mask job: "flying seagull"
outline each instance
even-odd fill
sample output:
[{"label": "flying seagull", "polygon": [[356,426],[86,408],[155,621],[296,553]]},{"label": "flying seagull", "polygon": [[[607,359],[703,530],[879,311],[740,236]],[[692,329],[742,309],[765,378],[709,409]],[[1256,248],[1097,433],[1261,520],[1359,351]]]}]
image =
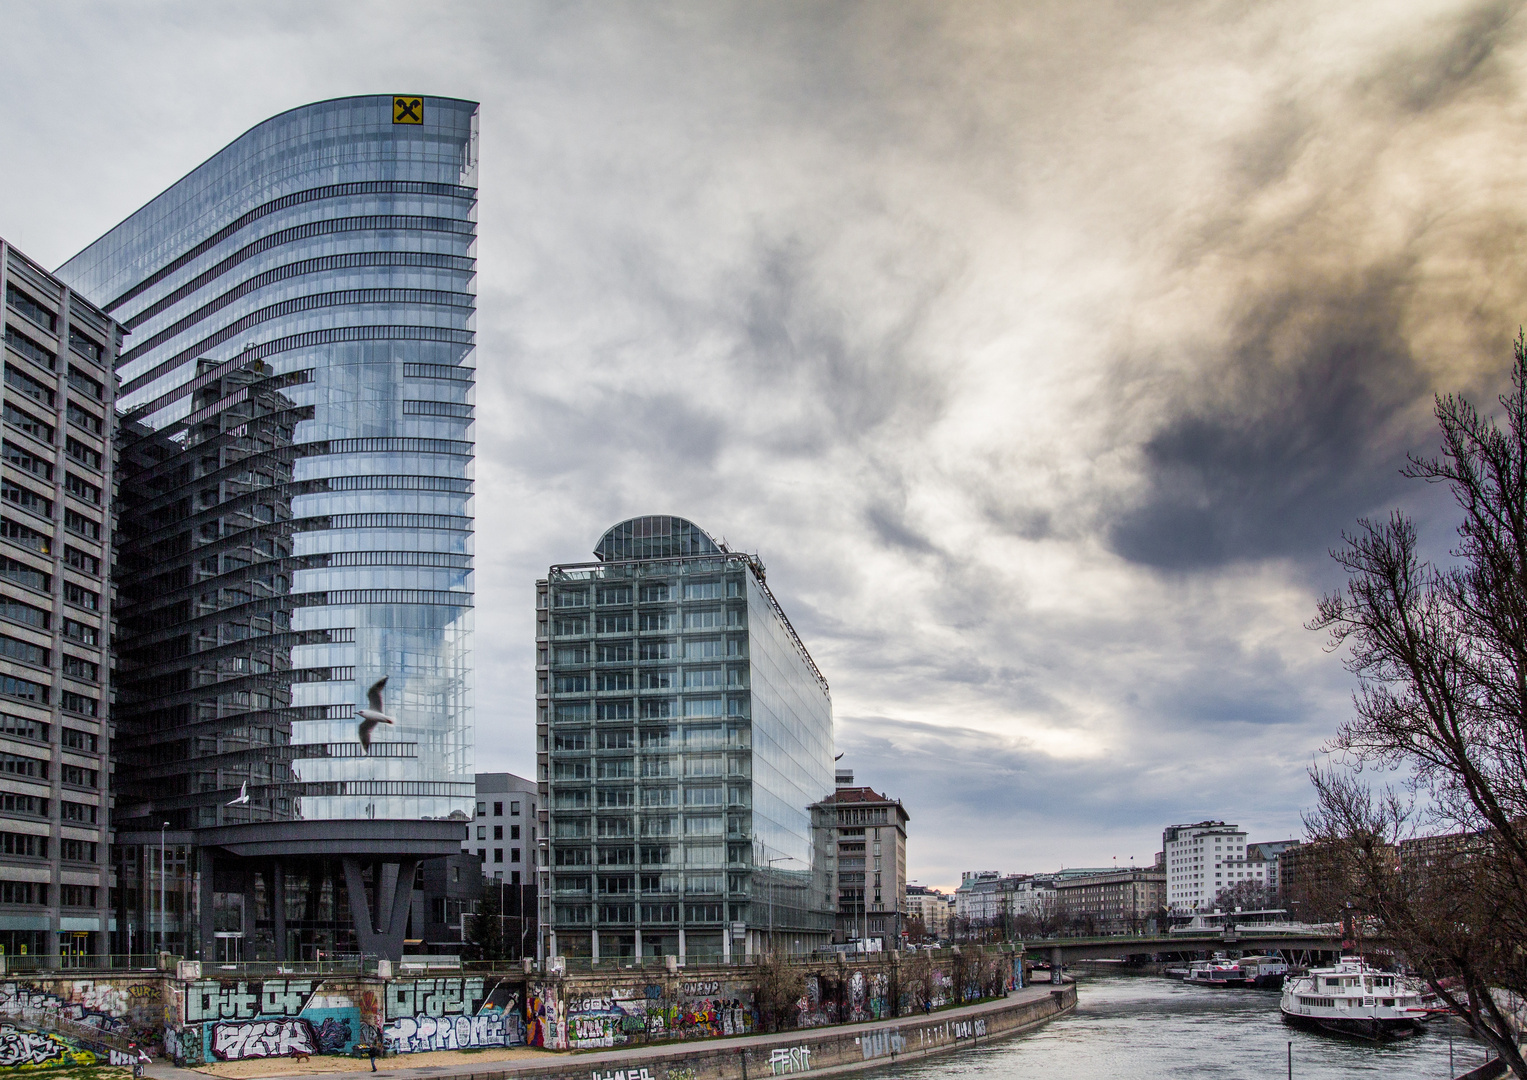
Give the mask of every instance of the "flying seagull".
[{"label": "flying seagull", "polygon": [[379,723],[394,724],[395,719],[384,713],[382,693],[388,679],[385,675],[370,687],[367,693],[369,708],[356,710],[356,715],[362,719],[357,728],[358,736],[364,752],[369,753],[372,732]]},{"label": "flying seagull", "polygon": [[241,785],[241,790],[239,795],[225,805],[229,806],[246,805],[250,803],[250,796],[248,792],[248,781],[246,780]]}]

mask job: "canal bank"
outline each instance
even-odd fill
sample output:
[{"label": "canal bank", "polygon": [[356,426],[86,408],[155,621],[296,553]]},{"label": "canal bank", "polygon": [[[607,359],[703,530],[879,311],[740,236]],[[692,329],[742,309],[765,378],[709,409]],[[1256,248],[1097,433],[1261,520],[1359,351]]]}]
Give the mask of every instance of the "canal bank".
[{"label": "canal bank", "polygon": [[[1047,984],[1013,991],[1009,996],[925,1015],[757,1035],[586,1052],[540,1052],[518,1060],[454,1066],[396,1067],[401,1059],[388,1059],[381,1064],[390,1080],[412,1080],[415,1076],[456,1080],[749,1080],[800,1073],[829,1075],[924,1058],[964,1048],[980,1046],[1036,1028],[1076,1007],[1076,988],[1072,983],[1058,989]],[[207,1073],[157,1063],[145,1070],[155,1080],[205,1080]],[[259,1077],[299,1075],[287,1059],[271,1059]],[[303,1069],[302,1080],[355,1080],[353,1072],[316,1072]]]}]

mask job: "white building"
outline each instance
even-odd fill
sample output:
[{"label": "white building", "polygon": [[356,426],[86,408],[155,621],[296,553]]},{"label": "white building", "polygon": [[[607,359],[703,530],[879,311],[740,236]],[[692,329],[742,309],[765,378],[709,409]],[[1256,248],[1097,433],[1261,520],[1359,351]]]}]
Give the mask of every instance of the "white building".
[{"label": "white building", "polygon": [[464,853],[474,853],[482,863],[483,876],[504,880],[508,885],[534,884],[538,790],[536,782],[510,773],[477,773],[476,778],[476,819],[467,826],[462,846]]},{"label": "white building", "polygon": [[1056,895],[1055,882],[1058,875],[1044,874],[1019,878],[1014,884],[1011,896],[1012,912],[1017,915],[1041,917],[1055,911]]},{"label": "white building", "polygon": [[909,918],[921,919],[926,933],[931,937],[942,938],[947,932],[950,914],[949,897],[937,889],[914,884],[907,884],[905,892],[906,913]]},{"label": "white building", "polygon": [[956,916],[962,919],[974,921],[999,919],[1007,911],[1006,896],[1010,891],[1010,879],[1006,879],[1000,871],[967,871],[962,873],[962,881],[955,893]]},{"label": "white building", "polygon": [[1163,850],[1167,879],[1167,906],[1170,911],[1179,912],[1211,909],[1220,892],[1248,880],[1265,887],[1267,862],[1260,852],[1252,852],[1249,859],[1245,831],[1221,821],[1204,821],[1199,823],[1169,826],[1163,833]]}]

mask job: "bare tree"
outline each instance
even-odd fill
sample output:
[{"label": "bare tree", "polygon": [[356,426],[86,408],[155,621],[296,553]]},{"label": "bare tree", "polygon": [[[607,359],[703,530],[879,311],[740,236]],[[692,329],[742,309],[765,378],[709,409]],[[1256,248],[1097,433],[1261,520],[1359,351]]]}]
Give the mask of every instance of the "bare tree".
[{"label": "bare tree", "polygon": [[[1444,999],[1524,1079],[1527,1071],[1514,1034],[1506,995],[1527,996],[1527,340],[1520,333],[1514,347],[1513,391],[1500,398],[1504,428],[1459,396],[1438,397],[1434,408],[1444,441],[1440,458],[1411,458],[1406,476],[1449,486],[1461,512],[1458,543],[1445,567],[1422,559],[1414,523],[1397,511],[1384,521],[1363,521],[1333,555],[1349,575],[1346,590],[1323,598],[1311,627],[1329,630],[1332,648],[1346,648],[1346,666],[1359,678],[1354,714],[1328,747],[1337,763],[1311,772],[1320,801],[1306,822],[1312,840],[1331,845],[1336,882]],[[1376,791],[1346,767],[1401,770],[1407,779]]]},{"label": "bare tree", "polygon": [[1220,890],[1213,901],[1214,906],[1225,912],[1232,912],[1239,908],[1247,910],[1259,910],[1267,907],[1269,894],[1265,884],[1254,879],[1235,883]]},{"label": "bare tree", "polygon": [[794,1026],[797,1004],[805,993],[805,977],[800,968],[791,964],[785,956],[775,951],[763,956],[753,971],[754,999],[764,1032],[772,1032]]}]

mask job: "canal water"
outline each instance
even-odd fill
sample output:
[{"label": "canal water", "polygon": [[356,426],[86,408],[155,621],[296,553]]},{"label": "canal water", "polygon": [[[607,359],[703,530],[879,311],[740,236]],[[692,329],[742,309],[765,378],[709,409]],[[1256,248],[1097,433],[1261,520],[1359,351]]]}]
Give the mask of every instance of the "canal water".
[{"label": "canal water", "polygon": [[1083,974],[1078,981],[1078,1009],[1032,1032],[992,1044],[860,1074],[886,1078],[966,1078],[970,1080],[1162,1080],[1197,1077],[1231,1080],[1287,1080],[1288,1044],[1292,1042],[1294,1080],[1331,1080],[1370,1077],[1386,1080],[1447,1080],[1449,1076],[1449,1034],[1451,1030],[1456,1076],[1484,1062],[1486,1049],[1461,1024],[1445,1019],[1434,1021],[1423,1034],[1380,1046],[1292,1029],[1279,1019],[1278,992],[1190,986],[1162,976],[1109,974],[1095,977]]}]

